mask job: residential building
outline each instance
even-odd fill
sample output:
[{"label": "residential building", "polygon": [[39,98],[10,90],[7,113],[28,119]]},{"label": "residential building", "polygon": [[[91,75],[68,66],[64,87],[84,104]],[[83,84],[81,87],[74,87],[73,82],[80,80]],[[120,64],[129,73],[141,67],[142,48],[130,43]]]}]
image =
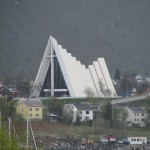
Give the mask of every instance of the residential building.
[{"label": "residential building", "polygon": [[74,103],[72,104],[65,104],[64,109],[67,113],[70,113],[73,119],[72,122],[76,122],[77,117],[79,116],[81,121],[81,122],[89,120],[93,120],[93,111],[89,105],[84,103]]},{"label": "residential building", "polygon": [[132,124],[137,125],[143,127],[145,126],[145,121],[147,117],[146,111],[141,107],[131,106],[133,107],[126,107],[126,109],[128,113],[128,117],[126,119],[127,125],[134,125]]},{"label": "residential building", "polygon": [[2,82],[0,82],[0,89],[4,87],[2,86],[4,86]]},{"label": "residential building", "polygon": [[149,86],[150,84],[150,77],[146,77],[145,80],[145,84],[146,82]]},{"label": "residential building", "polygon": [[19,115],[20,113],[25,120],[28,116],[30,119],[41,119],[39,120],[43,119],[43,113],[42,102],[40,101],[22,100],[20,101],[16,104],[16,111]]},{"label": "residential building", "polygon": [[144,81],[143,80],[143,76],[138,74],[138,75],[135,76],[135,79],[138,84],[142,84]]}]

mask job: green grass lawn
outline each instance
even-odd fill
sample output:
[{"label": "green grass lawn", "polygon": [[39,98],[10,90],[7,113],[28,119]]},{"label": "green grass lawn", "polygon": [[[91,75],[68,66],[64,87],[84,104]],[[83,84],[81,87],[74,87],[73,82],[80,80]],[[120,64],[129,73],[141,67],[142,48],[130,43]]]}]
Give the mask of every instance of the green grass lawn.
[{"label": "green grass lawn", "polygon": [[95,105],[103,102],[107,102],[112,100],[114,98],[80,98],[76,99],[78,98],[74,99],[72,98],[62,99],[58,99],[50,98],[48,99],[42,100],[43,104],[46,105],[53,105],[58,104],[63,105],[69,103],[71,103],[84,102],[89,103]]},{"label": "green grass lawn", "polygon": [[[99,118],[95,120],[94,119],[93,123],[92,127],[91,127],[84,125],[79,126],[71,125],[63,125],[59,124],[60,126],[59,128],[55,128],[55,130],[51,130],[51,129],[48,130],[49,134],[56,135],[67,135],[72,136],[76,138],[83,138],[88,136],[92,136],[93,138],[98,139],[103,136],[108,136],[106,135],[112,134],[117,137],[123,137],[124,135],[124,124],[122,123],[115,123],[115,127],[111,128],[108,122],[106,121],[102,118]],[[46,105],[54,105],[59,104],[62,106],[67,103],[81,102],[85,102],[90,104],[93,105],[99,106],[103,103],[107,103],[109,101],[114,100],[110,98],[101,98],[77,99],[73,99],[69,98],[71,99],[51,99],[43,100],[43,104]],[[143,136],[150,137],[150,127],[127,127],[127,136]],[[146,104],[150,102],[150,99],[147,99],[143,101],[133,102],[135,103],[140,105],[138,106],[143,106],[148,105]],[[51,126],[50,123],[49,126]]]},{"label": "green grass lawn", "polygon": [[[83,123],[83,124],[79,126],[73,125],[67,125],[60,123],[49,123],[45,121],[33,121],[31,122],[33,129],[35,135],[39,135],[60,136],[66,137],[73,138],[80,141],[82,138],[91,137],[96,141],[99,141],[100,137],[106,137],[106,136],[111,134],[118,138],[123,137],[124,137],[124,125],[125,124],[116,122],[114,123],[114,127],[110,127],[110,126],[109,122],[104,120],[102,117],[98,116],[97,119],[94,119],[92,126],[87,126],[87,125]],[[54,99],[49,99],[43,100],[43,104],[47,106],[49,105],[52,106],[59,104],[62,106],[67,103],[81,102],[85,102],[94,105],[98,106],[102,104],[112,100],[113,99],[107,98],[108,99],[103,98],[77,99],[56,99],[52,98]],[[127,136],[145,136],[149,138],[150,138],[150,127],[143,127],[145,128],[139,127],[127,127]],[[25,138],[26,132],[26,123],[24,120],[23,122],[15,123],[15,127],[18,134],[19,136],[24,135]],[[144,101],[138,102],[139,103],[144,105],[150,102],[147,99],[144,103]],[[44,112],[46,111],[48,110],[44,110]]]},{"label": "green grass lawn", "polygon": [[[109,122],[107,122],[101,118],[99,118],[94,121],[92,126],[88,126],[84,124],[78,126],[76,125],[67,125],[60,123],[49,123],[45,121],[33,121],[31,122],[33,130],[35,135],[48,135],[54,137],[59,137],[72,138],[80,141],[83,138],[92,137],[95,141],[99,141],[100,137],[107,137],[107,135],[113,135],[118,138],[124,137],[124,125],[122,124],[119,125],[114,127],[110,127]],[[150,138],[150,127],[127,127],[127,136],[145,136],[149,138]],[[16,126],[16,130],[21,134],[23,134],[23,129],[24,131],[24,136],[26,133],[26,122],[23,122],[22,125]]]}]

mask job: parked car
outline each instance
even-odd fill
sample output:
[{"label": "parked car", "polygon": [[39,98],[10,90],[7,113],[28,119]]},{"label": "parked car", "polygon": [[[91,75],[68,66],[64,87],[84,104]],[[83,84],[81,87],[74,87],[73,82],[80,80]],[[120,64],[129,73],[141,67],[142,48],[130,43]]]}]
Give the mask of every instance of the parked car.
[{"label": "parked car", "polygon": [[101,138],[100,141],[101,144],[108,144],[108,139],[106,138]]},{"label": "parked car", "polygon": [[123,144],[127,145],[131,144],[130,143],[127,138],[123,138],[123,140],[122,138]]},{"label": "parked car", "polygon": [[92,144],[94,143],[92,138],[90,137],[86,138],[88,139],[84,138],[81,140],[81,145]]},{"label": "parked car", "polygon": [[81,141],[81,145],[86,145],[87,143],[86,139],[84,137]]},{"label": "parked car", "polygon": [[150,139],[148,139],[147,142],[147,144],[150,144]]},{"label": "parked car", "polygon": [[123,140],[121,139],[120,139],[116,141],[118,142],[116,143],[120,144],[124,144]]},{"label": "parked car", "polygon": [[116,138],[112,135],[108,135],[108,137],[107,138],[109,143],[113,143],[112,144],[116,142]]},{"label": "parked car", "polygon": [[93,144],[93,140],[90,136],[87,140],[87,144]]}]

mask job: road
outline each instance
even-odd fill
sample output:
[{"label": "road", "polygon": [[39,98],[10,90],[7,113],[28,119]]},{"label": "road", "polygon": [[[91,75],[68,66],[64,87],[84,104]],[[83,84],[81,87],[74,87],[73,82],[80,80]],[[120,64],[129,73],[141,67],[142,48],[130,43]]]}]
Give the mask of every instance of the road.
[{"label": "road", "polygon": [[147,98],[147,95],[142,95],[140,96],[135,96],[129,97],[118,99],[112,100],[111,104],[113,105],[118,104],[131,102],[136,101],[142,100]]}]

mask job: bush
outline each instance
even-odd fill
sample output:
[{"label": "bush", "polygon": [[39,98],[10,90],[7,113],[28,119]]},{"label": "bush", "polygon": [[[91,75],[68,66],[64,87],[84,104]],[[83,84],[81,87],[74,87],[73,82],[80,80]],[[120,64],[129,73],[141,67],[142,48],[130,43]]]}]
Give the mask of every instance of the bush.
[{"label": "bush", "polygon": [[4,130],[5,129],[0,129],[0,149],[3,150],[20,150],[20,148],[15,137],[15,135],[12,135],[10,139],[9,138],[8,133],[9,135],[8,131]]}]

